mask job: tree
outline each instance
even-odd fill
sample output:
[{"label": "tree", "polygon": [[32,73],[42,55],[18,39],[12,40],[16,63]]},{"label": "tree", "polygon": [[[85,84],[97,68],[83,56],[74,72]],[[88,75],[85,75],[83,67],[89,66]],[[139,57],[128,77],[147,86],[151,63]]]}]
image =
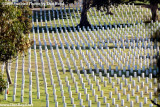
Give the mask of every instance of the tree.
[{"label": "tree", "polygon": [[158,11],[158,5],[160,2],[160,0],[129,0],[129,2],[138,1],[145,2],[149,2],[150,4],[151,11],[152,15],[152,20],[155,22],[158,18],[157,9]]},{"label": "tree", "polygon": [[57,7],[61,5],[59,5],[60,1],[58,0],[54,0],[54,3],[59,3],[55,5]]},{"label": "tree", "polygon": [[2,78],[2,74],[0,74],[0,94],[3,94],[3,92],[6,88],[6,86],[7,82]]},{"label": "tree", "polygon": [[113,4],[117,5],[121,3],[121,0],[83,0],[83,9],[82,10],[80,24],[79,25],[80,27],[85,26],[90,26],[90,24],[87,18],[87,11],[92,7],[96,7],[97,10],[100,10],[101,8],[105,9],[103,8],[107,8],[107,13],[111,13],[109,9],[109,7],[112,3]]},{"label": "tree", "polygon": [[80,23],[79,26],[90,26],[90,24],[87,17],[87,12],[89,9],[90,8],[91,0],[83,0],[83,7],[81,15]]},{"label": "tree", "polygon": [[74,0],[63,0],[65,4],[68,4],[73,3],[74,5]]},{"label": "tree", "polygon": [[2,4],[5,3],[5,0],[0,0],[0,21],[0,62],[1,62],[5,63],[6,67],[6,71],[7,77],[9,84],[13,83],[11,81],[10,75],[8,71],[8,60],[10,60],[14,58],[16,58],[16,56],[21,55],[26,52],[27,49],[31,46],[31,42],[28,37],[28,34],[31,28],[31,11],[30,11],[28,6],[18,6],[16,7],[12,5],[6,5]]},{"label": "tree", "polygon": [[152,20],[155,22],[158,18],[157,12],[158,8],[158,3],[160,3],[160,0],[149,0],[150,2],[151,10],[152,16]]},{"label": "tree", "polygon": [[75,1],[77,2],[79,0],[63,0],[64,4],[68,4],[68,5],[72,3],[73,5]]},{"label": "tree", "polygon": [[[110,12],[110,8],[111,4],[113,4],[117,5],[123,2],[120,0],[83,0],[83,7],[81,15],[80,24],[79,25],[80,27],[85,26],[90,26],[90,24],[87,17],[87,11],[92,7],[96,7],[97,10],[100,10],[102,7],[103,9],[107,8],[107,14],[113,14]],[[74,1],[79,1],[77,0],[64,0],[64,3],[67,4],[74,3]]]}]

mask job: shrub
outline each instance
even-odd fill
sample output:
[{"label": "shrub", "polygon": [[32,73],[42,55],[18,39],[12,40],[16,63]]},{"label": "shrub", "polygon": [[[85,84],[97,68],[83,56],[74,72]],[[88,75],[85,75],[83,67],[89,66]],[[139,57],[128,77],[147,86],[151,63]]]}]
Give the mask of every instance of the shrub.
[{"label": "shrub", "polygon": [[7,82],[2,78],[2,74],[0,74],[0,94],[3,94],[3,92],[6,88],[6,86]]}]

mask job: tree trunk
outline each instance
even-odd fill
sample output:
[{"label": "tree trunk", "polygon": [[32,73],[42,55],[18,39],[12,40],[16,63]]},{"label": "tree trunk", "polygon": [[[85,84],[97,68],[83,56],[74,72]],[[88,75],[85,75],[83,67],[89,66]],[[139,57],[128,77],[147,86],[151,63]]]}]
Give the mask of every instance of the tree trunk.
[{"label": "tree trunk", "polygon": [[59,3],[61,2],[58,0],[54,0],[54,2],[57,2],[55,6],[55,7],[59,7],[61,5]]},{"label": "tree trunk", "polygon": [[0,87],[0,93],[2,93],[2,87]]},{"label": "tree trunk", "polygon": [[11,78],[8,70],[8,61],[4,64],[6,64],[6,71],[7,77],[9,84],[12,84]]},{"label": "tree trunk", "polygon": [[80,24],[79,25],[80,27],[85,26],[91,26],[88,20],[87,15],[87,11],[89,8],[89,4],[87,4],[87,0],[84,0],[83,3],[83,9],[82,10]]},{"label": "tree trunk", "polygon": [[157,11],[158,9],[158,3],[154,4],[150,4],[151,6],[151,10],[153,23],[154,22],[158,19]]},{"label": "tree trunk", "polygon": [[113,14],[110,9],[110,6],[107,6],[107,13],[105,14],[108,14],[113,15]]},{"label": "tree trunk", "polygon": [[107,13],[110,13],[110,8],[111,7],[107,6]]}]

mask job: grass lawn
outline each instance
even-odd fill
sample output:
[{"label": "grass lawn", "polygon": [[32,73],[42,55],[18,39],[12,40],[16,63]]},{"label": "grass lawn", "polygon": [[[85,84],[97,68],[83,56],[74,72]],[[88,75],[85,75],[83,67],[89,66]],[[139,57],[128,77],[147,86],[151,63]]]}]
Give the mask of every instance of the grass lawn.
[{"label": "grass lawn", "polygon": [[[41,23],[40,12],[37,12],[37,19],[36,16],[36,12],[33,13],[34,29],[30,34],[30,38],[34,39],[35,36],[35,50],[33,45],[30,49],[32,53],[23,58],[19,55],[18,59],[13,61],[10,65],[10,73],[12,80],[12,84],[6,89],[10,91],[7,96],[7,100],[4,100],[4,94],[0,96],[0,104],[18,104],[16,103],[25,104],[29,104],[29,85],[30,80],[28,70],[30,67],[30,72],[32,72],[32,103],[34,107],[46,107],[45,79],[47,84],[47,92],[49,95],[49,105],[54,107],[55,105],[54,96],[53,91],[56,90],[57,100],[59,107],[63,107],[63,103],[61,93],[64,92],[65,99],[65,103],[67,103],[67,107],[74,106],[71,103],[71,98],[74,98],[74,104],[76,104],[76,107],[80,107],[80,99],[78,99],[78,94],[81,93],[81,99],[83,99],[83,105],[88,107],[88,101],[86,101],[86,95],[82,86],[81,81],[83,77],[83,83],[85,83],[85,88],[87,88],[87,94],[89,94],[89,98],[92,102],[92,107],[97,107],[97,102],[95,102],[95,96],[91,94],[93,91],[88,83],[93,84],[93,89],[95,89],[95,95],[98,95],[98,99],[101,103],[101,107],[105,107],[107,103],[103,103],[103,98],[107,96],[107,102],[112,107],[116,105],[112,105],[112,99],[115,98],[116,104],[121,105],[121,100],[124,99],[124,105],[129,107],[132,100],[135,107],[138,107],[140,102],[144,103],[144,98],[147,96],[148,100],[147,104],[143,104],[144,107],[148,107],[151,103],[149,97],[149,93],[154,92],[154,88],[157,88],[157,84],[153,83],[154,78],[150,79],[148,77],[148,83],[146,83],[146,77],[141,79],[138,83],[138,79],[134,76],[131,82],[129,77],[125,77],[124,81],[122,77],[113,77],[109,68],[106,63],[108,63],[114,71],[118,66],[118,72],[115,71],[113,72],[119,76],[119,71],[122,71],[122,74],[127,75],[120,66],[122,63],[124,68],[125,66],[128,72],[128,66],[126,66],[126,62],[132,68],[134,72],[138,72],[133,65],[133,58],[134,54],[141,56],[147,55],[147,52],[151,57],[157,53],[149,48],[150,52],[149,53],[148,49],[146,53],[139,48],[131,50],[127,48],[125,49],[121,48],[122,52],[119,51],[119,49],[114,47],[115,46],[114,42],[118,40],[117,44],[119,47],[124,40],[124,45],[131,46],[133,42],[127,42],[127,39],[131,41],[135,39],[142,39],[150,36],[155,30],[156,27],[158,31],[159,23],[157,22],[150,24],[140,24],[140,18],[143,21],[149,20],[144,17],[150,17],[150,11],[145,8],[140,9],[140,6],[132,6],[122,5],[117,8],[112,8],[113,13],[115,13],[113,16],[105,15],[104,12],[97,11],[93,9],[88,10],[88,18],[90,19],[90,23],[97,29],[88,31],[88,30],[64,32],[57,33],[51,29],[51,25],[56,30],[55,22],[59,28],[65,25],[67,29],[69,29],[68,25],[72,27],[77,25],[77,21],[79,24],[80,18],[80,10],[70,9],[71,16],[68,11],[70,10],[66,9],[66,15],[62,8],[63,15],[60,14],[60,9],[54,10],[55,15],[53,15],[53,11],[50,9],[50,19],[49,16],[49,11],[42,12],[42,21]],[[99,80],[99,84],[101,87],[101,91],[99,91],[93,76],[89,73],[85,75],[82,73],[83,69],[81,66],[81,61],[85,70],[89,71],[88,64],[90,64],[90,68],[95,71],[94,64],[103,73],[104,81],[102,81],[100,75],[95,73],[96,79]],[[112,24],[110,25],[127,23],[127,19],[133,26],[131,27],[120,27],[112,29],[104,29],[100,27],[96,28],[99,23],[103,26],[105,21],[107,25]],[[21,103],[22,76],[24,72],[25,77],[24,92],[23,98],[25,99]],[[145,59],[139,59],[135,58],[135,65],[137,65],[137,69],[141,69],[139,65]],[[101,66],[102,64],[110,75],[112,82],[110,82]],[[67,82],[65,80],[66,77],[68,77],[69,85],[71,88],[72,93],[72,97],[70,97],[68,90]],[[95,49],[94,45],[98,46],[103,44],[107,45],[110,49],[102,48],[104,49],[99,48]],[[17,100],[13,101],[13,95],[14,83],[16,83],[16,99]],[[118,91],[121,95],[121,99],[119,101],[116,93],[115,95],[115,87],[117,87]],[[145,40],[146,44],[152,46],[157,44],[149,42],[149,40]],[[2,72],[4,72],[4,78],[6,79],[5,67],[1,64],[2,68]],[[39,89],[37,89],[37,84],[36,75],[38,75],[39,83]],[[40,99],[37,99],[37,90],[41,91],[40,92]],[[66,57],[63,53],[61,44],[63,44],[66,55]],[[76,73],[75,62],[77,67],[81,74]],[[142,46],[143,43],[142,40],[138,42],[138,46]],[[130,99],[131,100],[127,102],[127,94],[130,94]],[[136,104],[136,96],[139,96],[139,102]],[[115,62],[114,55],[118,58],[119,62]],[[120,83],[124,84],[122,90],[120,90]],[[79,92],[76,92],[75,84],[77,84]],[[150,67],[155,70],[154,64],[150,64]],[[139,92],[136,92],[136,87],[139,84]],[[123,95],[123,88],[126,89],[126,95]],[[63,89],[60,88],[59,81],[61,81],[61,85],[63,85]],[[131,90],[128,90],[128,85],[131,83]],[[145,87],[148,87],[148,93],[145,93]],[[132,91],[134,89],[136,95],[132,96]],[[134,80],[137,85],[134,87],[132,83]],[[143,97],[140,97],[141,90],[144,94]],[[108,97],[110,92],[112,92],[112,98]],[[104,84],[105,80],[107,82],[107,86],[105,88]],[[101,92],[103,89],[104,96],[101,97]],[[70,52],[68,49],[67,44],[71,47]],[[53,82],[55,87],[51,84],[51,77]],[[125,54],[130,58],[130,63]],[[142,82],[144,82],[144,87],[141,87]],[[56,42],[59,48],[56,50]],[[55,65],[54,61],[54,56],[56,60],[56,65]],[[143,65],[147,70],[147,64]],[[15,75],[17,75],[17,81],[15,81]],[[112,89],[112,83],[115,83],[114,87]],[[152,88],[149,88],[149,84],[152,84]],[[42,53],[41,55],[40,44],[42,49]],[[138,21],[138,25],[134,25],[134,24]],[[92,49],[90,49],[88,45],[89,43]],[[82,48],[80,49],[78,48],[78,44]],[[145,75],[146,75],[146,71],[142,71]],[[117,84],[117,79],[121,82]],[[152,99],[156,98],[153,94]],[[52,57],[52,51],[55,54]],[[44,20],[46,13],[46,21]],[[39,33],[37,30],[39,25]],[[42,32],[42,28],[44,28],[44,32]],[[150,59],[148,63],[152,63]],[[70,71],[68,65],[70,63]],[[125,81],[129,82],[125,85]],[[59,13],[59,18],[56,17]],[[23,66],[23,59],[24,61],[24,69]],[[69,22],[66,21],[68,17]],[[50,30],[48,33],[46,29]],[[64,68],[66,72],[63,73]],[[50,48],[51,44],[53,49]],[[75,46],[75,50],[72,48]],[[29,60],[31,61],[29,66]],[[49,64],[47,60],[50,60]],[[35,68],[37,63],[37,69]],[[130,75],[134,75],[131,72]],[[17,66],[17,72],[16,69],[16,64]],[[137,20],[132,20],[135,18]],[[57,69],[56,71],[56,66],[57,64]],[[132,13],[129,11],[132,10]],[[114,63],[111,62],[114,60]],[[128,56],[129,52],[130,56]],[[67,61],[68,58],[69,63]],[[62,65],[64,65],[63,69]],[[140,74],[137,75],[141,76]]]}]

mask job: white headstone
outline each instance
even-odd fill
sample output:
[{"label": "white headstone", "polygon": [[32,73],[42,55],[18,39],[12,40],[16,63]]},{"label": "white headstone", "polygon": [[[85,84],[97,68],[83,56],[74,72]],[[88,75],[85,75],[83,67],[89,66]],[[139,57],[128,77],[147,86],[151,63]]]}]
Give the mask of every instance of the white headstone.
[{"label": "white headstone", "polygon": [[112,105],[115,105],[115,98],[112,98]]},{"label": "white headstone", "polygon": [[117,105],[116,103],[115,107],[119,107],[118,103]]},{"label": "white headstone", "polygon": [[157,92],[157,88],[154,88],[154,94],[158,93]]},{"label": "white headstone", "polygon": [[98,91],[101,91],[101,86],[99,84],[98,89]]},{"label": "white headstone", "polygon": [[110,103],[108,103],[107,102],[106,107],[110,107]]},{"label": "white headstone", "polygon": [[65,96],[62,97],[62,102],[65,103]]},{"label": "white headstone", "polygon": [[158,79],[154,78],[154,84],[157,84],[157,80]]},{"label": "white headstone", "polygon": [[117,84],[120,84],[120,80],[121,79],[117,78]]},{"label": "white headstone", "polygon": [[136,83],[134,79],[132,82],[132,86],[135,87],[136,85]]},{"label": "white headstone", "polygon": [[121,106],[124,106],[124,99],[122,99],[121,102]]},{"label": "white headstone", "polygon": [[94,89],[93,88],[93,84],[90,84],[90,90]]},{"label": "white headstone", "polygon": [[123,83],[120,83],[120,90],[124,89],[123,88]]},{"label": "white headstone", "polygon": [[109,77],[109,83],[112,83],[112,79],[113,78]]},{"label": "white headstone", "polygon": [[57,95],[54,95],[54,100],[56,103],[57,99]]},{"label": "white headstone", "polygon": [[148,93],[148,86],[146,86],[145,89],[145,93]]},{"label": "white headstone", "polygon": [[72,98],[72,91],[69,92],[69,97]]},{"label": "white headstone", "polygon": [[97,107],[101,107],[101,102],[99,102],[101,101],[97,102]]},{"label": "white headstone", "polygon": [[104,97],[103,99],[103,103],[106,103],[107,101],[107,97]]},{"label": "white headstone", "polygon": [[141,91],[140,94],[141,97],[143,97],[143,91]]},{"label": "white headstone", "polygon": [[152,74],[150,72],[149,77],[149,79],[152,79]]},{"label": "white headstone", "polygon": [[128,82],[126,78],[125,80],[125,86],[129,85],[128,84]]},{"label": "white headstone", "polygon": [[150,104],[149,107],[153,107],[153,104]]},{"label": "white headstone", "polygon": [[99,80],[97,78],[96,82],[96,86],[100,85],[99,84]]},{"label": "white headstone", "polygon": [[127,101],[130,101],[130,94],[127,94]]},{"label": "white headstone", "polygon": [[87,94],[87,88],[84,89],[84,94]]},{"label": "white headstone", "polygon": [[135,90],[133,88],[132,90],[132,96],[136,95],[135,94]]},{"label": "white headstone", "polygon": [[115,87],[115,94],[118,94],[118,89],[119,88]]},{"label": "white headstone", "polygon": [[148,77],[146,77],[145,83],[148,83]]},{"label": "white headstone", "polygon": [[121,100],[121,93],[118,93],[118,100]]},{"label": "white headstone", "polygon": [[152,89],[152,82],[150,82],[149,85],[149,89]]},{"label": "white headstone", "polygon": [[115,83],[113,81],[112,84],[112,88],[114,88]]},{"label": "white headstone", "polygon": [[74,103],[72,107],[76,107],[76,103],[75,105]]},{"label": "white headstone", "polygon": [[140,76],[138,76],[138,82],[142,81],[141,80]]},{"label": "white headstone", "polygon": [[81,93],[78,93],[78,98],[80,101],[81,97]]},{"label": "white headstone", "polygon": [[89,94],[87,94],[86,97],[86,101],[89,101]]},{"label": "white headstone", "polygon": [[126,89],[123,89],[123,95],[126,95]]},{"label": "white headstone", "polygon": [[63,107],[67,107],[67,103],[63,103]]},{"label": "white headstone", "polygon": [[143,107],[143,102],[140,102],[139,105],[139,107]]},{"label": "white headstone", "polygon": [[130,81],[132,81],[132,76],[130,76]]},{"label": "white headstone", "polygon": [[147,104],[147,97],[144,97],[144,104]]},{"label": "white headstone", "polygon": [[103,89],[101,92],[101,97],[105,96],[104,95]]},{"label": "white headstone", "polygon": [[95,102],[98,102],[98,95],[95,95]]},{"label": "white headstone", "polygon": [[144,88],[144,82],[141,82],[141,88]]},{"label": "white headstone", "polygon": [[58,107],[58,102],[56,100],[55,105],[55,107]]},{"label": "white headstone", "polygon": [[136,103],[139,103],[139,96],[136,96]]},{"label": "white headstone", "polygon": [[141,73],[143,80],[145,76],[145,75],[143,72],[142,75]]},{"label": "white headstone", "polygon": [[130,107],[134,107],[134,102],[132,101],[130,101]]},{"label": "white headstone", "polygon": [[137,75],[137,72],[134,72],[134,76],[136,79]]},{"label": "white headstone", "polygon": [[80,99],[80,106],[83,106],[83,99]]},{"label": "white headstone", "polygon": [[74,98],[71,98],[71,104],[74,104]]},{"label": "white headstone", "polygon": [[152,99],[152,92],[149,92],[149,99]]},{"label": "white headstone", "polygon": [[88,106],[91,107],[92,105],[92,100],[89,100],[88,102]]},{"label": "white headstone", "polygon": [[92,96],[95,96],[95,89],[93,89],[92,92]]},{"label": "white headstone", "polygon": [[104,87],[108,86],[107,85],[107,81],[104,81]]},{"label": "white headstone", "polygon": [[16,100],[15,95],[13,95],[13,102]]},{"label": "white headstone", "polygon": [[109,98],[112,98],[112,90],[109,94]]}]

